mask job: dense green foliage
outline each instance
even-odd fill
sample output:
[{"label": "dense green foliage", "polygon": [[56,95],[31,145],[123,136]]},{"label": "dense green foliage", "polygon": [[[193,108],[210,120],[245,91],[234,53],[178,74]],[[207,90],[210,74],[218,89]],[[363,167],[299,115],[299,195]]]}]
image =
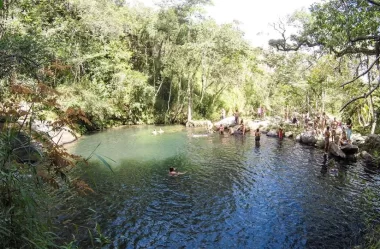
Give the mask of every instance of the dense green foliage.
[{"label": "dense green foliage", "polygon": [[[49,220],[35,212],[37,195],[35,179],[41,179],[33,165],[14,163],[8,145],[24,130],[32,132],[25,121],[42,120],[59,121],[56,125],[67,124],[72,128],[85,132],[122,124],[159,123],[184,123],[190,119],[219,119],[223,107],[229,116],[237,109],[244,115],[254,119],[257,107],[264,106],[268,114],[282,116],[294,112],[315,114],[325,111],[330,115],[337,115],[344,119],[351,117],[356,125],[374,133],[379,107],[379,67],[378,63],[380,34],[377,21],[380,17],[380,6],[369,1],[359,0],[342,1],[332,0],[312,5],[310,13],[297,12],[289,18],[287,23],[301,28],[297,35],[285,36],[286,27],[282,25],[275,27],[283,34],[283,39],[269,41],[273,48],[266,50],[252,47],[246,40],[237,23],[217,24],[215,20],[205,17],[203,7],[209,0],[167,1],[157,10],[145,7],[125,4],[121,1],[101,0],[0,0],[0,108],[0,168],[1,178],[0,193],[10,193],[1,197],[0,234],[9,236],[8,244],[0,244],[5,247],[11,246],[48,247],[53,239],[46,224]],[[57,164],[45,179],[51,182],[59,175],[65,178],[64,168]],[[15,130],[13,125],[7,126],[10,119],[23,118],[22,128]],[[20,110],[22,105],[31,107],[27,112]],[[340,86],[356,77],[356,82]],[[305,47],[313,47],[313,50],[300,50]],[[28,177],[20,182],[19,175]]]},{"label": "dense green foliage", "polygon": [[[299,33],[291,35],[287,38],[284,34],[281,39],[268,41],[270,45],[281,51],[297,51],[302,48],[309,47],[317,48],[319,54],[332,54],[336,57],[337,67],[341,75],[347,75],[347,72],[341,72],[342,61],[349,61],[351,65],[350,71],[352,75],[352,80],[347,78],[345,81],[340,81],[339,85],[347,90],[344,103],[341,107],[346,118],[351,117],[359,125],[363,127],[371,125],[371,133],[375,132],[379,107],[379,93],[377,90],[380,85],[380,68],[379,64],[380,48],[380,41],[379,26],[377,21],[380,17],[380,3],[376,1],[366,0],[353,0],[347,1],[331,0],[325,2],[313,4],[310,9],[310,15],[298,12],[293,15],[289,20],[291,24],[301,28]],[[280,30],[285,32],[285,28]]]}]

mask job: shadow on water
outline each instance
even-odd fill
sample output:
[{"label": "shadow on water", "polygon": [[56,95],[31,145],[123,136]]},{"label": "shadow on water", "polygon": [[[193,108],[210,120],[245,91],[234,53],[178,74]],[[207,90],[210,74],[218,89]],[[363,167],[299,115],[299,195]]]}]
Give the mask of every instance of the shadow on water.
[{"label": "shadow on water", "polygon": [[[114,166],[114,174],[101,165],[95,163],[92,167],[80,169],[80,174],[94,189],[96,193],[85,197],[71,220],[77,225],[94,228],[94,221],[99,223],[105,236],[110,238],[111,243],[103,248],[208,248],[212,247],[221,248],[233,247],[246,248],[347,248],[361,243],[363,239],[363,231],[369,217],[375,215],[380,206],[379,195],[368,195],[380,187],[379,175],[365,173],[360,162],[338,161],[311,147],[302,146],[289,139],[280,140],[262,136],[260,143],[255,143],[253,136],[221,136],[217,133],[207,137],[191,137],[188,130],[173,128],[161,136],[150,136],[149,128],[138,130],[128,129],[92,137],[84,142],[79,142],[74,149],[80,154],[89,151],[89,146],[100,140],[107,141],[107,145],[101,153],[116,155],[118,164]],[[168,176],[168,167],[175,167],[187,174],[175,177]],[[82,231],[81,245],[84,249],[91,244],[86,231]],[[132,145],[127,142],[131,134],[136,137]],[[127,147],[129,155],[120,156]],[[113,144],[114,138],[120,142]]]}]

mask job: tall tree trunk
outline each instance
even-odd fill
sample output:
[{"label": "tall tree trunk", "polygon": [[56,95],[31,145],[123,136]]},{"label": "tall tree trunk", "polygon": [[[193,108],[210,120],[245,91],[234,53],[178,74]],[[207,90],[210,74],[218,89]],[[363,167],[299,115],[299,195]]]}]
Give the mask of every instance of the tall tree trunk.
[{"label": "tall tree trunk", "polygon": [[202,75],[201,80],[202,85],[201,94],[200,103],[202,103],[204,95],[205,89],[207,83],[206,70],[205,53],[203,50],[202,57],[202,63],[201,61],[202,66],[202,70],[201,71]]},{"label": "tall tree trunk", "polygon": [[188,94],[188,115],[187,120],[188,122],[192,120],[192,95],[191,84],[191,80],[189,76],[188,81],[188,90],[187,88]]}]

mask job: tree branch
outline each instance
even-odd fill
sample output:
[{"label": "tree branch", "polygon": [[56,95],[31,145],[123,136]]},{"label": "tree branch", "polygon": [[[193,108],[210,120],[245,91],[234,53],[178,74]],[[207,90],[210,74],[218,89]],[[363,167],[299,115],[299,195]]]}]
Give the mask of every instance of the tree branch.
[{"label": "tree branch", "polygon": [[380,7],[380,3],[373,0],[368,0],[366,1],[376,6]]},{"label": "tree branch", "polygon": [[367,69],[366,71],[365,71],[361,74],[357,76],[353,79],[349,81],[342,84],[341,87],[345,87],[344,86],[349,84],[355,81],[369,72],[380,58],[380,54],[374,61]]},{"label": "tree branch", "polygon": [[372,89],[368,92],[364,94],[361,96],[355,97],[353,98],[344,105],[340,110],[341,111],[342,111],[350,104],[355,101],[359,99],[366,98],[372,94],[375,90],[379,88],[380,84],[380,79],[379,77],[377,85]]}]

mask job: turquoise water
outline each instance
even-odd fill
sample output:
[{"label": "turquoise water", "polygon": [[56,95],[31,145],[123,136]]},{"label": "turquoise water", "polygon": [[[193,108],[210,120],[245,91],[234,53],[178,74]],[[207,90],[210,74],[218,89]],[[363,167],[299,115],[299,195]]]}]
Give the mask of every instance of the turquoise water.
[{"label": "turquoise water", "polygon": [[[187,129],[181,126],[162,127],[165,132],[155,136],[151,134],[152,125],[120,128],[84,137],[69,147],[70,152],[87,157],[100,142],[97,154],[111,158],[117,162],[110,161],[114,174],[100,163],[82,170],[82,176],[96,192],[86,197],[86,209],[76,212],[75,224],[93,228],[95,221],[99,223],[103,234],[110,239],[110,243],[102,248],[306,248],[348,248],[362,243],[366,227],[377,219],[380,203],[378,191],[380,184],[380,176],[368,170],[359,162],[338,161],[323,156],[323,151],[298,144],[291,140],[262,137],[260,145],[255,144],[253,135],[231,137],[214,134],[208,137],[192,137],[191,133],[202,134],[204,130]],[[168,167],[174,167],[187,174],[175,177],[168,176]],[[80,240],[82,247],[93,248],[87,235]]]}]

